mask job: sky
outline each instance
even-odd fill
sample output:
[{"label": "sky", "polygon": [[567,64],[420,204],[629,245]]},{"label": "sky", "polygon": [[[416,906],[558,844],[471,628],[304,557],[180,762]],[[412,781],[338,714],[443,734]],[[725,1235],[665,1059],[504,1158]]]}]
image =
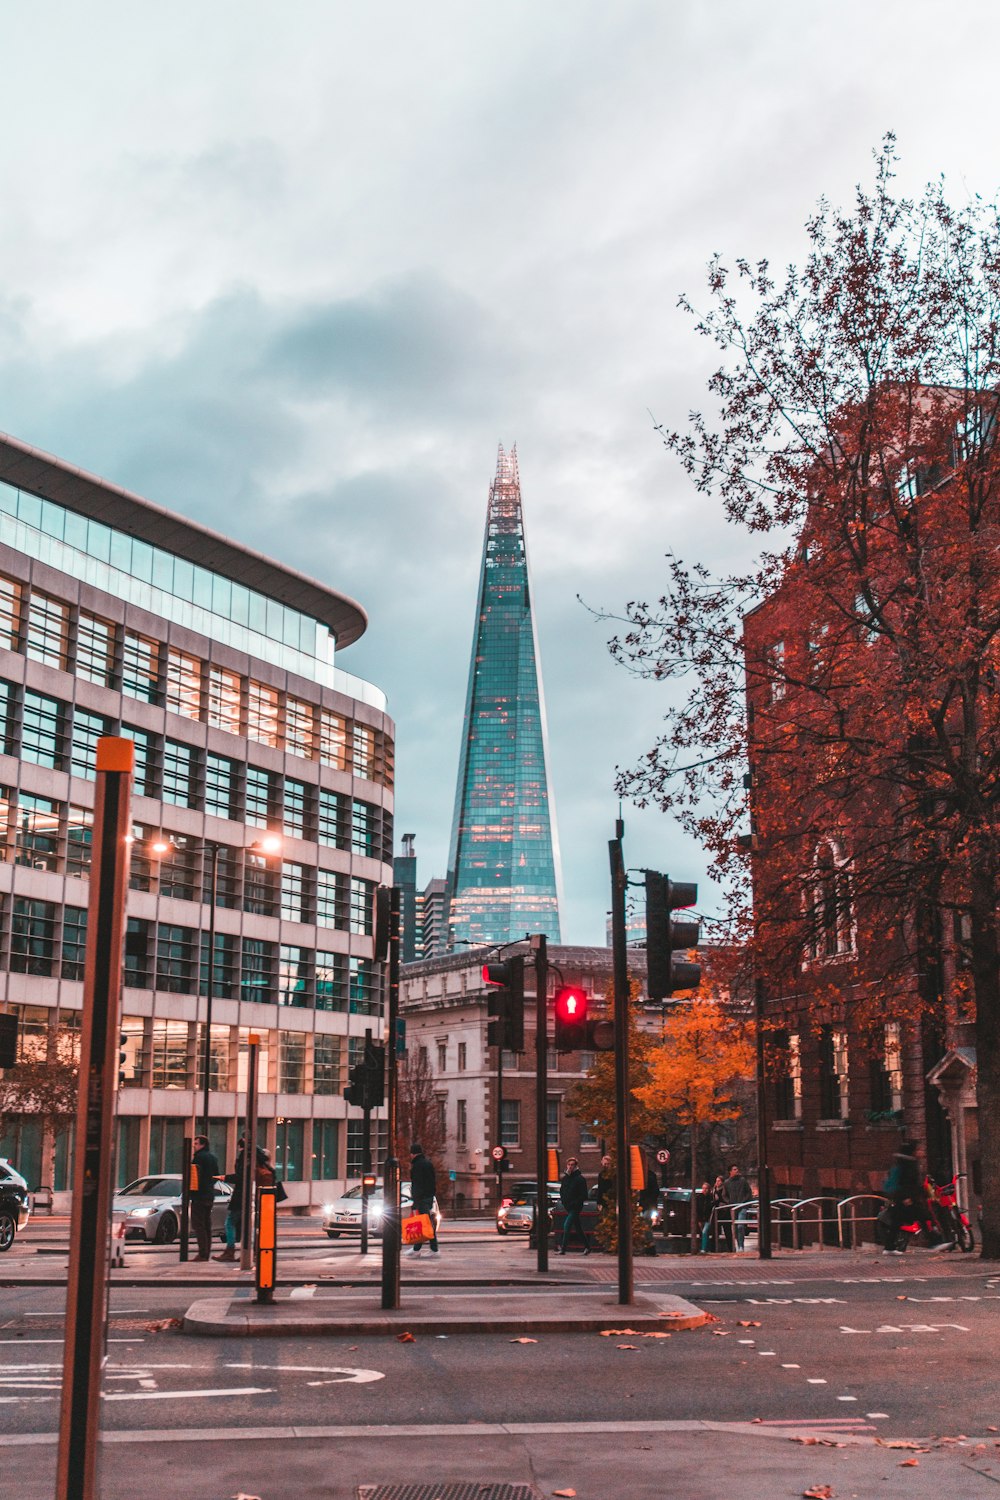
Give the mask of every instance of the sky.
[{"label": "sky", "polygon": [[[801,260],[804,221],[820,195],[847,203],[887,129],[899,136],[901,188],[914,192],[943,172],[952,198],[996,192],[995,63],[1000,17],[992,4],[886,0],[807,6],[796,0],[668,0],[351,3],[347,0],[176,0],[170,7],[6,0],[0,125],[0,429],[225,532],[359,599],[370,628],[339,664],[385,689],[397,728],[396,830],[415,833],[421,884],[446,869],[487,496],[499,443],[517,445],[549,728],[550,767],[562,857],[564,942],[604,943],[617,766],[631,766],[657,737],[667,689],[632,677],[607,656],[608,615],[662,592],[667,550],[718,569],[745,557],[746,544],[664,451],[654,424],[679,425],[702,400],[712,355],[676,302],[684,291],[701,301],[709,256]],[[661,813],[624,806],[626,865],[701,880],[701,910],[714,911],[703,852]]]}]

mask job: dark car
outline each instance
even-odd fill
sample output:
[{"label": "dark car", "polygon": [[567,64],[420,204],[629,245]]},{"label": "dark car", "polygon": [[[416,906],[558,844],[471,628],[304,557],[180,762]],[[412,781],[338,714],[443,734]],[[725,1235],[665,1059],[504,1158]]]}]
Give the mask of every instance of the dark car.
[{"label": "dark car", "polygon": [[0,1181],[0,1252],[9,1250],[13,1244],[17,1232],[21,1230],[27,1225],[30,1214],[30,1196],[28,1190],[18,1182],[9,1179]]},{"label": "dark car", "polygon": [[[566,1210],[558,1196],[558,1188],[555,1200],[550,1206],[550,1234],[551,1244],[556,1248],[561,1244],[566,1215]],[[599,1206],[593,1196],[594,1188],[583,1207],[581,1217],[583,1229],[592,1243],[600,1212]],[[582,1248],[578,1236],[574,1233],[570,1240],[570,1248]]]}]

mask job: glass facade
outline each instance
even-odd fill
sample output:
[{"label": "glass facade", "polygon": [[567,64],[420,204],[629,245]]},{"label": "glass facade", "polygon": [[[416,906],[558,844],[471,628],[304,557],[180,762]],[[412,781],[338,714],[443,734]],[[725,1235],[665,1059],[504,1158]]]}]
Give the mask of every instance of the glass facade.
[{"label": "glass facade", "polygon": [[451,939],[480,943],[503,943],[530,933],[545,933],[552,942],[560,942],[558,851],[546,763],[546,727],[523,524],[516,449],[507,454],[501,446],[495,480],[491,485],[450,852],[448,884]]}]

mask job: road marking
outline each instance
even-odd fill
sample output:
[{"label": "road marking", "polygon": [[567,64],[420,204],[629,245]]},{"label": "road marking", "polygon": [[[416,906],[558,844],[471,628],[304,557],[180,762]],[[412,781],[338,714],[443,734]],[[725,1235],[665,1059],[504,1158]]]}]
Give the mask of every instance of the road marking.
[{"label": "road marking", "polygon": [[345,1383],[368,1383],[386,1378],[384,1373],[375,1370],[347,1367],[311,1367],[278,1365],[270,1366],[247,1362],[226,1364],[226,1369],[260,1370],[271,1370],[284,1373],[309,1373],[336,1377],[337,1381]]},{"label": "road marking", "polygon": [[314,1297],[316,1290],[315,1285],[294,1287],[289,1294],[289,1300],[299,1300],[310,1299]]},{"label": "road marking", "polygon": [[776,1351],[764,1351],[758,1350],[759,1357],[776,1357]]},{"label": "road marking", "polygon": [[788,1298],[751,1298],[741,1299],[752,1305],[780,1305],[784,1306],[796,1304],[809,1306],[822,1305],[847,1305],[846,1299],[817,1297],[792,1297]]},{"label": "road marking", "polygon": [[782,1364],[782,1368],[789,1369],[798,1369],[802,1367],[798,1364],[790,1363]]},{"label": "road marking", "polygon": [[888,1419],[889,1415],[888,1413],[880,1412],[869,1412],[865,1414],[867,1418],[873,1420]]},{"label": "road marking", "polygon": [[857,1402],[859,1398],[851,1395],[840,1395],[836,1399],[841,1402]]},{"label": "road marking", "polygon": [[273,1388],[247,1387],[243,1388],[163,1391],[144,1390],[135,1392],[102,1393],[105,1401],[121,1401],[167,1399],[191,1399],[209,1397],[231,1397],[273,1393]]},{"label": "road marking", "polygon": [[827,1384],[826,1378],[807,1378],[807,1383],[815,1385],[823,1384]]}]

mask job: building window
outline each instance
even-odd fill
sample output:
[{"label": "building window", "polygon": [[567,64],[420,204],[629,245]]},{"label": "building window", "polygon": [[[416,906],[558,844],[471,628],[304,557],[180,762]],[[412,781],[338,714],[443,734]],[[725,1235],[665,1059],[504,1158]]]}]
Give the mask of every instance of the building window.
[{"label": "building window", "polygon": [[[237,999],[238,938],[234,935],[215,931],[214,960],[212,967],[212,994],[222,999]],[[209,936],[206,931],[202,935],[201,948],[199,993],[208,995]]]},{"label": "building window", "polygon": [[164,743],[163,762],[163,780],[162,801],[176,805],[193,808],[196,804],[196,753],[193,747],[166,739]]},{"label": "building window", "polygon": [[72,774],[84,779],[93,779],[96,775],[97,740],[111,732],[111,722],[103,716],[92,714],[77,708],[73,715],[70,770]]},{"label": "building window", "polygon": [[216,666],[210,666],[208,673],[207,710],[207,721],[210,726],[236,735],[240,734],[241,716],[241,678],[238,674]]},{"label": "building window", "polygon": [[468,1137],[467,1101],[459,1098],[456,1102],[456,1141],[458,1146],[463,1147],[467,1145]]},{"label": "building window", "polygon": [[846,1030],[823,1025],[820,1030],[819,1043],[820,1087],[820,1117],[825,1120],[845,1120],[849,1116],[848,1042]]},{"label": "building window", "polygon": [[310,993],[308,952],[304,947],[285,945],[280,947],[278,1003],[287,1006],[306,1007],[310,1002]]},{"label": "building window", "polygon": [[67,812],[65,872],[68,876],[79,877],[88,876],[91,864],[93,833],[93,814],[90,810],[70,805]]},{"label": "building window", "polygon": [[296,922],[305,922],[309,920],[307,879],[304,865],[292,862],[283,862],[281,869],[281,916],[286,920]]},{"label": "building window", "polygon": [[447,1043],[444,1041],[438,1041],[437,1046],[437,1072],[442,1073],[447,1070]]},{"label": "building window", "polygon": [[278,785],[277,780],[272,772],[248,764],[246,768],[246,800],[245,821],[249,826],[266,827],[277,821]]},{"label": "building window", "polygon": [[241,996],[243,1000],[261,1003],[273,1003],[275,996],[275,944],[264,940],[244,937],[242,941]]},{"label": "building window", "polygon": [[314,747],[314,711],[312,705],[290,696],[286,699],[284,716],[285,734],[285,748],[287,752],[304,759],[312,759]]},{"label": "building window", "polygon": [[156,641],[126,630],[123,639],[122,692],[141,701],[155,703],[160,700],[159,683],[159,645]]},{"label": "building window", "polygon": [[466,1071],[467,1065],[467,1044],[464,1042],[459,1042],[457,1048],[457,1070],[461,1072]]},{"label": "building window", "polygon": [[121,732],[123,737],[133,740],[135,760],[133,790],[136,796],[156,797],[156,764],[155,751],[156,737],[150,732],[123,724]]},{"label": "building window", "polygon": [[166,660],[166,683],[165,704],[170,711],[193,720],[199,720],[201,716],[201,675],[202,665],[199,659],[173,648],[168,648]]},{"label": "building window", "polygon": [[352,768],[355,775],[367,779],[374,779],[375,769],[375,735],[373,730],[367,726],[355,723],[353,727],[353,745]]},{"label": "building window", "polygon": [[374,1015],[379,1013],[379,1002],[376,994],[371,960],[350,956],[348,963],[350,999],[350,1011],[355,1014]]},{"label": "building window", "polygon": [[279,695],[277,689],[271,688],[250,679],[248,683],[247,712],[247,737],[258,742],[278,749],[279,746]]},{"label": "building window", "polygon": [[345,801],[336,793],[320,788],[318,792],[317,805],[317,836],[318,842],[329,847],[346,848],[346,839],[343,825]]},{"label": "building window", "polygon": [[62,769],[65,750],[65,707],[57,700],[25,690],[21,753],[23,759],[54,769]]},{"label": "building window", "polygon": [[[230,1030],[226,1025],[212,1025],[209,1046],[209,1058],[210,1088],[221,1091],[228,1090],[230,1082],[229,1048]],[[195,1057],[195,1088],[203,1091],[205,1080],[205,1025],[199,1022],[196,1028],[197,1035]]]},{"label": "building window", "polygon": [[327,1181],[334,1179],[339,1175],[339,1122],[334,1120],[313,1120],[313,1164],[312,1177],[314,1181],[320,1180]]},{"label": "building window", "polygon": [[346,929],[347,923],[345,888],[346,877],[332,870],[318,869],[316,873],[317,889],[317,921],[318,925],[342,930]]},{"label": "building window", "polygon": [[849,867],[832,843],[826,840],[818,849],[809,887],[809,916],[811,920],[810,955],[815,960],[830,959],[853,952],[854,942]]},{"label": "building window", "polygon": [[151,1024],[151,1087],[163,1089],[183,1089],[189,1086],[188,1022],[154,1018]]},{"label": "building window", "polygon": [[346,984],[346,955],[330,951],[317,951],[315,957],[315,1009],[329,1011],[344,1011],[347,1007]]},{"label": "building window", "polygon": [[599,1143],[592,1129],[585,1125],[581,1124],[580,1128],[579,1143],[581,1149],[590,1148],[596,1148]]},{"label": "building window", "polygon": [[181,836],[169,840],[168,853],[160,858],[158,868],[159,894],[183,900],[194,900],[198,878],[200,860],[198,848]]},{"label": "building window", "polygon": [[124,983],[126,987],[145,989],[150,988],[152,965],[152,925],[144,919],[127,918],[124,960]]},{"label": "building window", "polygon": [[350,884],[350,932],[362,935],[371,935],[373,930],[374,900],[375,883],[352,877]]},{"label": "building window", "polygon": [[9,754],[13,753],[16,722],[16,701],[14,685],[5,681],[0,681],[0,753]]},{"label": "building window", "polygon": [[770,647],[767,653],[766,670],[769,702],[774,705],[785,697],[787,684],[785,660],[786,649],[784,640],[777,640]]},{"label": "building window", "polygon": [[309,836],[309,821],[308,817],[310,797],[310,790],[305,783],[286,777],[284,784],[283,830],[289,837],[305,838]]},{"label": "building window", "polygon": [[[346,1173],[348,1178],[360,1178],[363,1170],[364,1154],[364,1126],[360,1118],[347,1121],[347,1140]],[[387,1140],[387,1126],[385,1120],[373,1120],[371,1155],[370,1161],[381,1163],[388,1153]]]},{"label": "building window", "polygon": [[36,900],[17,899],[13,900],[10,969],[15,972],[41,976],[51,976],[54,971],[55,948],[56,908],[54,903]]},{"label": "building window", "polygon": [[184,1154],[183,1150],[185,1122],[178,1118],[153,1116],[150,1121],[150,1140],[148,1164],[148,1171],[151,1175],[166,1174],[180,1174],[184,1169]]},{"label": "building window", "polygon": [[194,929],[170,924],[159,924],[157,931],[156,974],[156,989],[170,993],[191,994],[195,991],[194,977],[195,935]]},{"label": "building window", "polygon": [[0,576],[0,646],[13,652],[19,650],[22,591],[21,585],[17,582]]},{"label": "building window", "polygon": [[800,1037],[798,1033],[781,1030],[775,1034],[773,1045],[776,1065],[775,1090],[775,1118],[779,1120],[800,1120],[802,1113],[802,1078]]},{"label": "building window", "polygon": [[79,981],[84,978],[85,954],[88,909],[67,906],[63,910],[63,919],[61,976],[65,979]]},{"label": "building window", "polygon": [[279,907],[279,874],[273,863],[264,855],[246,851],[243,908],[249,913],[272,916],[277,914]]},{"label": "building window", "polygon": [[279,1070],[278,1091],[287,1094],[300,1094],[305,1092],[306,1082],[306,1036],[298,1032],[280,1031],[279,1036]]},{"label": "building window", "polygon": [[518,1148],[520,1144],[520,1101],[516,1099],[504,1099],[501,1104],[500,1144],[509,1148]]},{"label": "building window", "polygon": [[891,1022],[884,1025],[880,1054],[871,1058],[871,1108],[873,1112],[887,1114],[901,1111],[903,1106],[903,1084],[901,1038],[901,1027],[899,1022]]},{"label": "building window", "polygon": [[55,872],[58,867],[59,803],[22,792],[14,813],[16,823],[14,864]]},{"label": "building window", "polygon": [[560,1102],[558,1098],[549,1098],[546,1102],[546,1142],[548,1147],[559,1147],[559,1124]]},{"label": "building window", "polygon": [[348,769],[347,752],[347,724],[343,718],[327,710],[320,710],[319,739],[320,759],[322,763],[334,769],[343,770]]},{"label": "building window", "polygon": [[371,857],[375,856],[375,808],[365,802],[354,800],[352,810],[351,850],[355,853]]},{"label": "building window", "polygon": [[341,1091],[341,1043],[339,1037],[323,1034],[315,1034],[314,1042],[313,1093],[319,1095],[338,1095]]},{"label": "building window", "polygon": [[206,757],[205,770],[205,811],[230,820],[238,818],[237,797],[237,766],[234,760],[209,753]]},{"label": "building window", "polygon": [[518,1070],[518,1054],[508,1048],[502,1048],[502,1066],[505,1073]]},{"label": "building window", "polygon": [[25,653],[30,659],[64,670],[68,661],[69,606],[48,596],[33,591],[30,598],[25,645]]},{"label": "building window", "polygon": [[114,672],[114,650],[115,638],[114,627],[108,622],[81,610],[77,626],[75,675],[102,686],[112,686]]}]

